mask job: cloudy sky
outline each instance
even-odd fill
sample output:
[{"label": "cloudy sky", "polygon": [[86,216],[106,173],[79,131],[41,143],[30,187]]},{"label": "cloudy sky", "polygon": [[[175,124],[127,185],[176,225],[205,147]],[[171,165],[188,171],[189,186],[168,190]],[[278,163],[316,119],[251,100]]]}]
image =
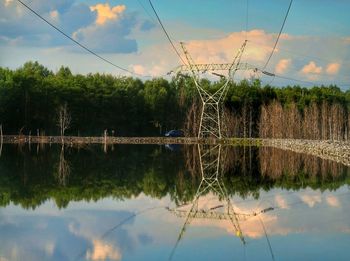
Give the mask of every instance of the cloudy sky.
[{"label": "cloudy sky", "polygon": [[[114,63],[139,74],[158,76],[165,74],[181,63],[165,37],[147,0],[22,0],[37,12],[74,39]],[[194,60],[201,63],[223,63],[229,62],[247,37],[248,44],[242,60],[261,68],[268,58],[288,7],[290,0],[249,0],[247,17],[247,0],[197,0],[187,1],[153,0],[153,4],[179,51],[181,51],[179,42],[184,41]],[[316,83],[336,83],[344,89],[350,88],[350,17],[347,12],[350,8],[350,0],[294,0],[289,16],[275,53],[266,70],[283,76]],[[16,0],[0,0],[0,66],[16,68],[29,60],[36,60],[55,71],[62,65],[70,67],[74,73],[104,72],[116,75],[124,73],[88,53],[60,34],[26,9]],[[275,78],[273,83],[278,85],[297,82]],[[238,78],[251,77],[251,72],[238,75]],[[265,83],[272,82],[271,77],[262,77]],[[304,82],[305,87],[312,85]]]}]

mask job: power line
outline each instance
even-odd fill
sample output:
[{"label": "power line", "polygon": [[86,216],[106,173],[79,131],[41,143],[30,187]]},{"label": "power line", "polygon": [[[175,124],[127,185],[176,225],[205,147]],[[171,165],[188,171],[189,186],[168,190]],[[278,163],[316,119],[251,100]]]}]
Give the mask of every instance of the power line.
[{"label": "power line", "polygon": [[175,52],[178,56],[184,65],[186,65],[185,61],[184,61],[174,44],[165,28],[162,23],[151,1],[152,0],[149,0],[150,6],[152,7],[153,11],[155,14],[159,23],[161,26],[166,36]]},{"label": "power line", "polygon": [[[137,0],[139,4],[145,12],[155,24],[159,26],[159,24],[157,20],[151,15],[145,6],[142,2],[141,0]],[[173,42],[178,42],[178,41],[169,35]]]},{"label": "power line", "polygon": [[[315,56],[297,52],[284,48],[278,47],[278,49],[284,52],[292,54],[299,56],[304,57],[321,61],[325,62],[330,63],[334,62],[334,60],[332,60]],[[266,43],[257,42],[250,40],[248,40],[248,42],[261,47],[265,49],[270,49],[269,45],[265,44]],[[350,61],[341,61],[341,63],[350,63]]]},{"label": "power line", "polygon": [[151,77],[152,76],[143,75],[136,73],[120,66],[112,62],[101,56],[95,52],[91,50],[87,47],[82,44],[71,37],[63,31],[54,25],[46,19],[43,17],[29,6],[20,0],[16,0],[20,3],[26,8],[29,10],[39,18],[49,25],[57,31],[76,44],[91,54],[95,56],[105,62],[121,70],[137,76],[147,77]]},{"label": "power line", "polygon": [[249,0],[246,0],[246,40],[248,40],[248,34],[249,18]]},{"label": "power line", "polygon": [[272,51],[270,55],[263,68],[265,69],[263,70],[265,70],[275,50],[277,45],[282,32],[287,18],[293,2],[293,0],[291,0],[286,14],[284,18],[284,20],[281,27],[275,43]]},{"label": "power line", "polygon": [[[309,84],[314,86],[319,85],[325,85],[325,83],[315,82],[308,81],[304,80],[301,80],[289,77],[283,76],[278,75],[266,72],[267,71],[262,71],[263,74],[274,77],[287,80],[303,83]],[[336,85],[340,87],[345,87],[340,85],[349,85],[350,87],[350,84],[344,83],[346,84],[337,85],[339,84],[334,83],[334,85]],[[329,84],[327,85],[331,85],[333,84]]]},{"label": "power line", "polygon": [[154,19],[153,15],[152,17],[151,15],[148,11],[144,5],[141,0],[137,0],[139,4],[150,18],[156,25],[157,23],[158,22]]},{"label": "power line", "polygon": [[[264,74],[270,76],[298,82],[310,84],[316,84],[320,85],[324,84],[324,83],[317,82],[319,83],[309,81],[301,80],[284,76],[276,75],[275,73],[271,73],[263,70],[264,69],[259,70]],[[282,51],[294,54],[299,56],[311,58],[330,63],[335,62],[333,61],[322,58],[318,58],[320,57],[306,55],[292,51],[286,49],[278,48]],[[261,46],[262,48],[269,49],[266,44],[262,43],[254,42],[250,40],[248,42]],[[350,86],[350,82],[340,82],[335,84],[341,87],[345,87],[342,85],[346,85]],[[328,76],[328,74],[324,73],[320,73],[318,74],[314,74],[317,75]],[[343,75],[339,75],[342,76],[344,78],[348,78],[348,76]]]}]

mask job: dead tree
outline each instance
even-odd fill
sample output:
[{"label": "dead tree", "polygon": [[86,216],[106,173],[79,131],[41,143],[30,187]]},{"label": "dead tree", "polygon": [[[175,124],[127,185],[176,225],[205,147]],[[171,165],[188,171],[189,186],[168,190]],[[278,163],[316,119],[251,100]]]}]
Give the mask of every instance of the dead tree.
[{"label": "dead tree", "polygon": [[58,110],[58,114],[57,125],[60,129],[60,134],[62,143],[64,143],[64,139],[65,131],[70,128],[71,122],[71,116],[69,112],[67,103],[64,103],[66,104],[60,106]]},{"label": "dead tree", "polygon": [[65,186],[66,184],[66,182],[70,174],[70,167],[68,162],[65,158],[64,149],[64,145],[62,144],[59,161],[58,166],[57,176],[59,184]]},{"label": "dead tree", "polygon": [[0,158],[2,153],[3,140],[3,136],[2,123],[0,126]]}]

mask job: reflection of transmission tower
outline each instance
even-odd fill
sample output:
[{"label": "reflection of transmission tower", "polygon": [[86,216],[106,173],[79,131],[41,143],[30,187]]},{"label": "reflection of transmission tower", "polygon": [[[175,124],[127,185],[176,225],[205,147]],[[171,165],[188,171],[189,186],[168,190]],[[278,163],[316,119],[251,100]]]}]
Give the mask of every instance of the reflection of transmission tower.
[{"label": "reflection of transmission tower", "polygon": [[[222,138],[221,130],[220,109],[220,104],[225,97],[229,87],[229,84],[237,70],[243,70],[256,69],[248,64],[239,64],[247,42],[245,41],[234,58],[232,63],[228,64],[196,64],[185,47],[184,43],[181,43],[182,48],[186,58],[188,65],[184,65],[177,68],[177,72],[191,72],[197,90],[200,96],[202,103],[202,108],[198,138],[208,138],[206,137]],[[225,79],[222,85],[216,92],[212,93],[210,91],[203,88],[200,83],[200,73],[210,72]],[[227,78],[223,75],[213,72],[215,71],[227,71],[228,73]]]},{"label": "reflection of transmission tower", "polygon": [[[239,214],[234,211],[230,198],[222,181],[220,160],[221,158],[221,145],[212,146],[208,145],[198,145],[199,154],[201,171],[201,181],[191,205],[190,209],[187,211],[181,208],[184,206],[168,210],[176,215],[176,216],[185,218],[185,222],[180,232],[171,256],[173,255],[186,230],[187,225],[189,225],[193,219],[229,220],[234,230],[237,237],[239,237],[243,244],[246,243],[239,224],[239,221],[243,221],[250,217],[255,215],[255,213],[251,214]],[[199,200],[201,196],[205,195],[210,191],[214,192],[224,204],[207,209],[199,208]]]}]

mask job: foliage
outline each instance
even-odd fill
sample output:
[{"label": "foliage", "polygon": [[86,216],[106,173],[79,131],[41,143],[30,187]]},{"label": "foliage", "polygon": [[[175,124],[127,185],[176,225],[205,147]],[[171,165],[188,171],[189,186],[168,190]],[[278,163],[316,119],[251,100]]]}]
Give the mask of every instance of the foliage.
[{"label": "foliage", "polygon": [[[48,135],[58,135],[59,131],[56,125],[58,108],[64,104],[68,105],[72,120],[68,135],[101,135],[105,129],[119,136],[154,136],[165,133],[168,129],[179,129],[183,127],[186,116],[193,102],[198,102],[198,95],[195,90],[193,81],[188,77],[175,77],[169,81],[161,78],[156,78],[144,82],[138,79],[127,77],[117,77],[106,74],[73,75],[68,67],[61,67],[55,74],[37,62],[27,62],[21,68],[14,70],[0,67],[0,121],[3,125],[5,134],[16,134],[22,129],[24,134],[35,133],[38,129],[43,131]],[[256,135],[259,133],[260,106],[269,104],[275,100],[279,101],[283,107],[295,103],[300,111],[303,111],[314,102],[320,105],[324,102],[331,104],[339,104],[347,110],[349,105],[350,97],[350,91],[344,92],[335,86],[316,86],[310,89],[299,86],[288,86],[284,88],[280,88],[269,86],[262,86],[259,80],[251,81],[245,80],[239,83],[232,83],[226,97],[225,106],[234,114],[246,117],[241,122],[252,120],[250,132]],[[203,79],[201,83],[208,91],[215,91],[219,86],[221,81],[211,82]],[[242,136],[247,136],[246,127]]]}]

